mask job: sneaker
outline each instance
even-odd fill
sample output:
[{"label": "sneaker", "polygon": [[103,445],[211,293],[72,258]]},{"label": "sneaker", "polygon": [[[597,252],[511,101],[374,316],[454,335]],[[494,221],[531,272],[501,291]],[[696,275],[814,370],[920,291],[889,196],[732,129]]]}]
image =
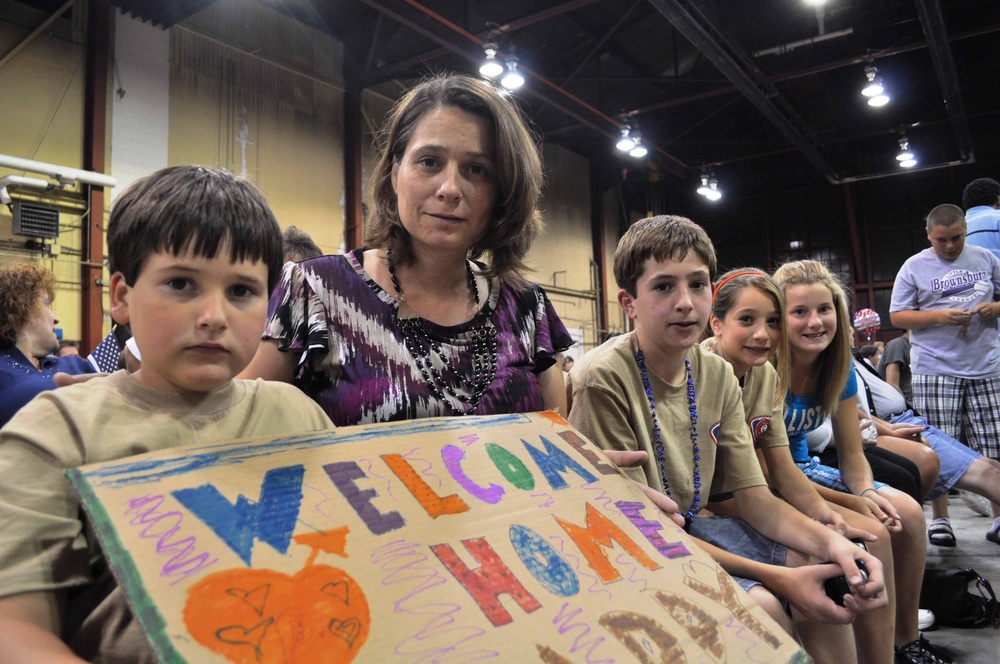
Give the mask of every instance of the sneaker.
[{"label": "sneaker", "polygon": [[916,640],[904,646],[895,649],[895,664],[953,664],[952,658],[940,648],[934,646],[924,639],[921,633]]},{"label": "sneaker", "polygon": [[930,610],[922,609],[918,609],[918,629],[922,631],[931,629],[935,622],[935,616]]}]

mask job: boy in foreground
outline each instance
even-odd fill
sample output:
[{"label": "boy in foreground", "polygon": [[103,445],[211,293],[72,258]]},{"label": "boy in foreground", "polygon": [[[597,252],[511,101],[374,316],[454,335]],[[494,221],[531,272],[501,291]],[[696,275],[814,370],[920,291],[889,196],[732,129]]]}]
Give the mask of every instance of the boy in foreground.
[{"label": "boy in foreground", "polygon": [[269,293],[276,283],[282,266],[281,233],[270,209],[256,187],[225,172],[192,166],[168,168],[136,182],[118,198],[108,224],[111,313],[119,323],[130,323],[144,362],[134,375],[122,370],[105,378],[44,393],[22,409],[0,432],[0,640],[3,662],[148,662],[156,661],[110,572],[91,526],[83,520],[80,504],[63,470],[180,445],[333,428],[319,406],[289,384],[232,380],[253,358],[265,318]]},{"label": "boy in foreground", "polygon": [[[805,631],[825,632],[828,647],[840,648],[846,639],[839,629],[835,638],[820,623],[847,624],[858,614],[887,605],[880,562],[835,531],[811,520],[768,492],[743,415],[740,390],[733,372],[721,358],[703,350],[697,343],[707,323],[711,305],[711,282],[716,270],[714,247],[702,228],[681,217],[662,216],[639,221],[624,235],[615,253],[614,266],[621,307],[635,324],[635,331],[614,338],[583,356],[572,372],[573,407],[568,420],[599,445],[609,449],[646,451],[649,457],[641,470],[625,470],[632,478],[672,497],[687,518],[689,534],[708,544],[707,550],[735,577],[738,583],[781,623],[788,625],[778,602],[759,582],[764,582],[808,616]],[[743,519],[695,516],[710,495],[732,491]],[[836,606],[823,592],[824,579],[844,574],[853,592],[844,597],[844,607]],[[830,653],[829,662],[853,657],[853,642],[848,633],[849,652]],[[857,568],[860,559],[870,575],[865,582]],[[835,565],[807,565],[809,556]]]}]

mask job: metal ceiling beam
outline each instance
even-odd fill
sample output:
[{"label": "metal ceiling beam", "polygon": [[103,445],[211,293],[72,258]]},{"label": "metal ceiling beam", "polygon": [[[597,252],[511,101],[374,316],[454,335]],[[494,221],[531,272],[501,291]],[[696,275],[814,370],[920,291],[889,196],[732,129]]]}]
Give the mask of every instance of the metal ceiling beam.
[{"label": "metal ceiling beam", "polygon": [[0,69],[19,52],[28,45],[38,36],[46,30],[68,10],[72,6],[75,4],[76,0],[68,0],[64,5],[57,10],[51,15],[40,25],[26,37],[7,52],[0,60]]},{"label": "metal ceiling beam", "polygon": [[[534,86],[529,86],[523,91],[534,96],[610,139],[617,137],[618,121],[525,65],[518,68],[532,79],[556,92],[559,96],[548,95]],[[410,29],[467,60],[474,66],[479,64],[478,59],[471,54],[468,49],[460,46],[436,34],[384,5],[377,0],[360,0],[366,5],[375,9]],[[481,45],[483,40],[429,9],[414,0],[403,0],[446,27],[477,45]],[[661,148],[651,144],[647,144],[649,148],[666,158],[676,170],[685,171],[689,167],[686,163]],[[601,125],[579,113],[562,101],[562,97],[600,119]]]},{"label": "metal ceiling beam", "polygon": [[[497,26],[494,30],[503,33],[513,32],[562,15],[575,10],[595,3],[600,0],[569,0],[569,1],[523,17],[502,25]],[[435,60],[451,52],[448,48],[441,47],[383,66],[375,73],[376,77],[385,77],[394,72],[407,69],[411,67]]]},{"label": "metal ceiling beam", "polygon": [[[864,63],[869,59],[867,55],[854,56],[809,67],[767,76],[766,81],[770,84],[811,76],[833,70]],[[736,92],[735,86],[727,86],[683,97],[677,98],[628,111],[628,115],[638,115],[683,105],[687,103]],[[929,47],[926,42],[916,42],[886,49],[873,53],[879,59]],[[950,41],[957,41],[1000,31],[1000,24],[995,24],[957,34],[950,37]],[[694,79],[677,79],[677,82],[691,81],[704,82],[714,82],[714,81]]]},{"label": "metal ceiling beam", "polygon": [[943,95],[943,100],[948,113],[962,161],[974,160],[974,156],[971,132],[966,113],[941,9],[937,0],[915,0],[924,34],[927,40],[933,64]]},{"label": "metal ceiling beam", "polygon": [[[395,11],[387,7],[377,0],[360,0],[365,4],[382,13],[406,27],[469,61],[473,65],[477,64],[477,60],[466,49],[459,46],[423,27]],[[604,131],[604,127],[597,124],[592,120],[581,115],[555,100],[532,90],[532,92],[573,118],[593,129]],[[481,44],[482,40],[455,25],[449,21],[445,24],[474,43]],[[581,100],[574,98],[575,101],[591,110],[598,116],[604,116],[600,111],[591,107]],[[605,117],[612,124],[617,124],[613,119]],[[521,71],[530,72],[527,68],[521,67]],[[436,14],[430,13],[433,18]]]},{"label": "metal ceiling beam", "polygon": [[781,101],[781,97],[760,72],[732,49],[726,49],[720,36],[713,36],[707,28],[712,26],[702,16],[705,25],[693,16],[680,0],[649,0],[650,4],[655,8],[718,69],[727,77],[730,81],[781,133],[791,143],[799,150],[814,167],[832,183],[839,183],[840,176],[794,122],[805,125],[790,108],[780,109],[772,100]]},{"label": "metal ceiling beam", "polygon": [[618,21],[601,37],[584,58],[582,58],[575,68],[563,79],[562,84],[564,85],[572,79],[596,54],[607,41],[611,37],[615,34],[643,0],[635,0],[634,4],[622,13]]},{"label": "metal ceiling beam", "polygon": [[575,10],[598,2],[600,0],[569,0],[569,1],[532,14],[499,26],[497,29],[501,32],[509,32],[519,30],[530,26],[565,14]]}]

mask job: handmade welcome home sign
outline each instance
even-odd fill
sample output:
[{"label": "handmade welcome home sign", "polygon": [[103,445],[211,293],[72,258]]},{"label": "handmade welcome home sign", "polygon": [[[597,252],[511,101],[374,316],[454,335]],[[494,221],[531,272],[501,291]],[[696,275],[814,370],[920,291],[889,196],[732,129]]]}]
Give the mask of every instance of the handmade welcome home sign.
[{"label": "handmade welcome home sign", "polygon": [[720,568],[559,416],[543,413],[475,418],[445,418],[346,428],[326,433],[180,448],[72,470],[71,477],[140,623],[162,661],[262,663],[535,661],[550,662],[803,662],[806,656]]}]

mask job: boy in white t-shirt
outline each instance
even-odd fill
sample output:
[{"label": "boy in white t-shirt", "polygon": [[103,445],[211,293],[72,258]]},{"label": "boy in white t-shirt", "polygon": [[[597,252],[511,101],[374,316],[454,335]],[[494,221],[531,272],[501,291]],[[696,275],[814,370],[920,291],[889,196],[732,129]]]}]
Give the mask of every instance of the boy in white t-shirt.
[{"label": "boy in white t-shirt", "polygon": [[[1000,352],[998,348],[998,326],[1000,282],[1000,260],[987,249],[965,244],[966,222],[962,209],[946,203],[936,207],[928,214],[926,229],[931,246],[908,259],[898,273],[894,284],[890,310],[893,325],[910,330],[912,385],[914,406],[929,423],[993,459],[1000,459]],[[1000,504],[993,503],[994,522],[986,537],[1000,545]]]}]

